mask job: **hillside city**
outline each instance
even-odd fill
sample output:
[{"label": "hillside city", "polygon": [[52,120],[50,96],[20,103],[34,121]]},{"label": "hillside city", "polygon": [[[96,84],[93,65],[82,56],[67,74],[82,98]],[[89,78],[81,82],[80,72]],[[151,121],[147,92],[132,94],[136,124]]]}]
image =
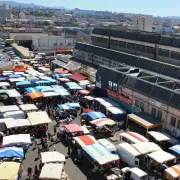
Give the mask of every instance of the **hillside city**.
[{"label": "hillside city", "polygon": [[76,7],[72,9],[60,5],[49,7],[45,5],[37,5],[30,2],[19,3],[12,1],[0,1],[0,163],[0,180],[107,180],[180,180],[180,174],[180,31],[180,16],[157,16],[146,14],[137,14],[125,12],[87,10]]}]

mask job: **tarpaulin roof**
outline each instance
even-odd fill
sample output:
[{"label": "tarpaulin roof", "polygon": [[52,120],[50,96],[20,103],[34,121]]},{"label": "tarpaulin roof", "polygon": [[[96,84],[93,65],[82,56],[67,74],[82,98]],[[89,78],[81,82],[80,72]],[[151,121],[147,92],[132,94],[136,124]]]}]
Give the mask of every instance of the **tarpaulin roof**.
[{"label": "tarpaulin roof", "polygon": [[90,91],[86,90],[80,90],[78,91],[80,94],[87,95],[91,92]]},{"label": "tarpaulin roof", "polygon": [[54,89],[50,86],[36,86],[37,89],[41,91],[41,90],[46,89]]},{"label": "tarpaulin roof", "polygon": [[180,164],[179,164],[172,166],[166,169],[165,172],[169,174],[173,177],[173,179],[179,178],[180,176]]},{"label": "tarpaulin roof", "polygon": [[57,79],[63,82],[70,82],[70,80],[66,78],[59,78]]},{"label": "tarpaulin roof", "polygon": [[154,131],[148,131],[147,133],[151,136],[157,141],[159,142],[162,141],[170,141],[170,138],[164,134],[160,132]]},{"label": "tarpaulin roof", "polygon": [[106,117],[103,113],[99,112],[87,112],[89,113],[85,113],[81,116],[85,119],[88,117],[89,117],[93,120],[102,118],[106,118]]},{"label": "tarpaulin roof", "polygon": [[148,139],[141,135],[137,133],[133,132],[124,132],[119,135],[122,137],[124,137],[131,141],[133,143],[146,142],[150,141]]},{"label": "tarpaulin roof", "polygon": [[98,141],[93,137],[95,136],[88,135],[84,135],[82,136],[74,137],[74,139],[81,147],[94,144],[98,143]]},{"label": "tarpaulin roof", "polygon": [[52,82],[48,81],[37,81],[34,83],[39,84],[50,84]]},{"label": "tarpaulin roof", "polygon": [[19,75],[9,75],[9,78],[21,78],[23,76]]},{"label": "tarpaulin roof", "polygon": [[72,79],[78,82],[84,80],[88,78],[84,76],[79,73],[76,73],[71,76],[69,77]]},{"label": "tarpaulin roof", "polygon": [[20,110],[18,111],[13,111],[4,113],[3,116],[5,118],[9,118],[20,119],[24,119],[25,117],[24,112]]},{"label": "tarpaulin roof", "polygon": [[78,103],[64,103],[72,107],[73,108],[80,108],[80,104]]},{"label": "tarpaulin roof", "polygon": [[107,110],[113,114],[126,114],[127,112],[123,109],[119,107],[108,107]]},{"label": "tarpaulin roof", "polygon": [[84,98],[88,100],[93,101],[95,97],[91,96],[84,96]]},{"label": "tarpaulin roof", "polygon": [[20,165],[20,163],[14,162],[4,162],[0,164],[0,179],[3,180],[16,180],[17,178],[18,173]]},{"label": "tarpaulin roof", "polygon": [[74,82],[69,82],[65,84],[71,89],[74,90],[81,90],[83,88],[81,86]]},{"label": "tarpaulin roof", "polygon": [[67,110],[74,109],[72,107],[67,104],[58,104],[58,108],[62,110]]},{"label": "tarpaulin roof", "polygon": [[9,120],[5,121],[5,122],[7,129],[15,128],[20,127],[24,127],[31,126],[31,125],[28,119],[15,119],[13,120]]},{"label": "tarpaulin roof", "polygon": [[[4,87],[9,86],[11,85],[7,82],[0,82],[0,87]],[[1,79],[0,78],[0,80],[1,80]]]},{"label": "tarpaulin roof", "polygon": [[76,124],[67,124],[69,125],[64,125],[65,128],[71,133],[79,132],[83,132],[82,128],[78,125]]},{"label": "tarpaulin roof", "polygon": [[159,163],[161,163],[161,164],[172,160],[175,159],[175,156],[171,155],[171,154],[161,150],[162,151],[158,151],[148,154],[149,157]]},{"label": "tarpaulin roof", "polygon": [[27,114],[28,116],[28,118],[31,124],[33,125],[44,124],[51,123],[52,122],[50,118],[49,117],[46,112],[32,112]]},{"label": "tarpaulin roof", "polygon": [[38,178],[43,179],[50,179],[57,180],[61,180],[62,170],[64,166],[64,164],[59,164],[51,163],[47,163],[49,164],[45,164],[42,168],[40,175],[40,177]]},{"label": "tarpaulin roof", "polygon": [[69,70],[63,70],[55,69],[54,72],[60,74],[65,74],[69,73]]},{"label": "tarpaulin roof", "polygon": [[16,86],[18,86],[31,85],[31,82],[29,81],[24,81],[20,82],[18,82],[17,81]]},{"label": "tarpaulin roof", "polygon": [[62,86],[58,85],[52,85],[50,86],[54,89],[66,89]]},{"label": "tarpaulin roof", "polygon": [[10,111],[18,111],[19,109],[20,108],[16,105],[9,105],[7,106],[0,106],[0,112],[3,113]]},{"label": "tarpaulin roof", "polygon": [[26,79],[23,77],[19,78],[12,78],[8,80],[11,82],[17,82],[24,81]]},{"label": "tarpaulin roof", "polygon": [[51,151],[49,152],[42,152],[41,155],[41,160],[44,165],[44,163],[59,162],[65,162],[65,155],[62,154],[56,151]]},{"label": "tarpaulin roof", "polygon": [[41,92],[31,92],[33,93],[28,93],[28,97],[29,96],[33,99],[39,98],[44,96],[43,95]]},{"label": "tarpaulin roof", "polygon": [[33,104],[25,104],[18,106],[22,109],[20,110],[26,111],[33,110],[37,110],[38,108]]},{"label": "tarpaulin roof", "polygon": [[59,96],[60,94],[56,92],[44,92],[42,93],[44,97],[50,97]]},{"label": "tarpaulin roof", "polygon": [[30,93],[33,92],[40,92],[38,88],[34,87],[28,87],[30,88],[25,88],[26,91]]},{"label": "tarpaulin roof", "polygon": [[0,148],[0,158],[10,158],[17,157],[24,158],[24,153],[23,148],[19,147],[3,147],[5,148]]},{"label": "tarpaulin roof", "polygon": [[26,79],[30,81],[34,80],[38,80],[38,78],[34,76],[29,75],[29,76],[26,77]]},{"label": "tarpaulin roof", "polygon": [[12,135],[3,137],[3,146],[5,146],[15,144],[31,144],[31,141],[30,134],[19,134],[17,135]]},{"label": "tarpaulin roof", "polygon": [[15,67],[14,70],[14,72],[25,72],[26,69],[23,67]]},{"label": "tarpaulin roof", "polygon": [[112,120],[108,118],[102,118],[104,119],[99,119],[92,121],[90,121],[90,123],[98,127],[102,127],[108,125],[115,125],[116,124],[115,121]]},{"label": "tarpaulin roof", "polygon": [[112,152],[113,150],[115,152],[117,150],[114,144],[113,144],[109,141],[106,139],[98,139],[98,142],[106,148]]},{"label": "tarpaulin roof", "polygon": [[8,90],[7,93],[9,97],[21,97],[21,94],[15,89],[10,89],[12,90]]},{"label": "tarpaulin roof", "polygon": [[175,145],[169,148],[171,150],[175,152],[180,155],[180,145],[178,144],[179,145]]}]

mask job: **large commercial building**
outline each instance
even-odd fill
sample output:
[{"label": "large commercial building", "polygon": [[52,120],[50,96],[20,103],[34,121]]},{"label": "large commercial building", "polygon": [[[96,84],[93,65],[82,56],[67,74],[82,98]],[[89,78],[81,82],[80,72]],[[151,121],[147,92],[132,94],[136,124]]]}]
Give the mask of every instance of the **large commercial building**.
[{"label": "large commercial building", "polygon": [[133,106],[139,107],[143,111],[153,116],[154,118],[164,122],[164,130],[176,139],[180,140],[180,80],[180,67],[173,65],[146,58],[104,48],[92,45],[85,44],[81,43],[76,43],[73,53],[74,57],[80,61],[86,64],[96,65],[98,68],[101,64],[105,66],[99,68],[97,72],[96,85],[97,89],[101,96],[104,95],[108,95],[116,100],[119,99],[119,103],[127,110],[131,112]]},{"label": "large commercial building", "polygon": [[135,16],[133,20],[133,25],[136,30],[151,32],[152,32],[153,24],[153,20],[152,16]]},{"label": "large commercial building", "polygon": [[105,29],[95,28],[92,33],[91,40],[93,45],[94,45],[107,48],[132,54],[146,57],[163,62],[164,62],[176,65],[180,65],[180,38],[173,36],[165,36],[160,34],[154,33],[129,30],[123,30]]}]

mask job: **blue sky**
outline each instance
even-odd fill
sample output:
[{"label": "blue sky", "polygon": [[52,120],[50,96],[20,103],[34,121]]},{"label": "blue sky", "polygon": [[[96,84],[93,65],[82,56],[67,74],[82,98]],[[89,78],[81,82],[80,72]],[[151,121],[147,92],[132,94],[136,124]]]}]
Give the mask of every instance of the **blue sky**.
[{"label": "blue sky", "polygon": [[82,9],[99,10],[104,10],[120,12],[133,13],[148,14],[156,16],[180,16],[180,0],[148,0],[150,1],[144,0],[26,0],[13,0],[17,2],[28,3],[33,3],[41,5],[52,6],[63,6],[67,8],[78,8]]}]

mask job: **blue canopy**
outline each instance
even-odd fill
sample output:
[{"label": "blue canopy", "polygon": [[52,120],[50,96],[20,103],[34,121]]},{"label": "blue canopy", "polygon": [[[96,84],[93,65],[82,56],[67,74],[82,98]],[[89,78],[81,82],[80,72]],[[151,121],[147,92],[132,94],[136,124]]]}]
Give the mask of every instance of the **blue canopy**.
[{"label": "blue canopy", "polygon": [[21,78],[23,76],[19,75],[9,75],[9,78]]},{"label": "blue canopy", "polygon": [[74,109],[72,107],[67,104],[58,104],[58,108],[62,110],[69,110]]},{"label": "blue canopy", "polygon": [[63,76],[61,74],[53,73],[52,76],[54,78],[61,78]]},{"label": "blue canopy", "polygon": [[38,88],[34,87],[33,88],[31,87],[27,88],[24,89],[29,93],[34,92],[40,92]]},{"label": "blue canopy", "polygon": [[0,77],[0,81],[2,81],[6,80],[6,78]]},{"label": "blue canopy", "polygon": [[37,89],[41,91],[43,89],[52,89],[52,87],[50,86],[36,86]]},{"label": "blue canopy", "polygon": [[175,145],[169,148],[171,150],[175,152],[180,155],[180,145],[178,144],[179,145]]},{"label": "blue canopy", "polygon": [[86,113],[83,113],[82,117],[83,119],[87,119],[89,117],[93,120],[102,118],[106,118],[106,117],[103,113],[99,112],[90,112]]},{"label": "blue canopy", "polygon": [[34,83],[39,84],[50,84],[52,82],[48,81],[37,81]]},{"label": "blue canopy", "polygon": [[66,105],[68,105],[72,107],[73,108],[80,108],[80,104],[78,103],[66,103]]},{"label": "blue canopy", "polygon": [[50,86],[54,89],[64,89],[64,87],[63,86],[55,85]]},{"label": "blue canopy", "polygon": [[18,82],[17,81],[16,86],[20,86],[31,85],[31,82],[29,81],[21,81],[23,82]]},{"label": "blue canopy", "polygon": [[69,96],[71,94],[67,91],[60,91],[56,90],[56,92],[60,94],[62,96]]},{"label": "blue canopy", "polygon": [[72,90],[81,90],[82,88],[80,85],[74,82],[69,82],[65,84]]},{"label": "blue canopy", "polygon": [[24,153],[23,148],[19,147],[3,147],[5,148],[0,148],[0,158],[10,158],[17,157],[24,158]]}]

